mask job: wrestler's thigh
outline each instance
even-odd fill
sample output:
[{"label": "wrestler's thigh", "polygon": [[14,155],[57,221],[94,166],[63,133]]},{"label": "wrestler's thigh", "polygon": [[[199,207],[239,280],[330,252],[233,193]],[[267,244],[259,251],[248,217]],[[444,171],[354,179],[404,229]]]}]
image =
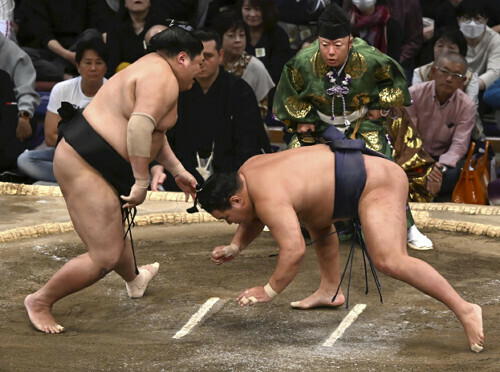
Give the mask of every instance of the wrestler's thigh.
[{"label": "wrestler's thigh", "polygon": [[66,142],[62,142],[58,145],[54,158],[54,173],[65,199],[70,216],[76,231],[89,250],[89,253],[97,259],[115,259],[120,256],[124,246],[123,236],[124,232],[122,224],[120,205],[116,192],[98,172],[87,163]]},{"label": "wrestler's thigh", "polygon": [[385,187],[376,189],[361,198],[359,204],[359,215],[368,251],[372,259],[383,258],[396,258],[398,254],[406,255],[406,241],[407,237],[406,220],[406,211],[407,189],[405,185],[398,186],[393,184],[391,187]]}]

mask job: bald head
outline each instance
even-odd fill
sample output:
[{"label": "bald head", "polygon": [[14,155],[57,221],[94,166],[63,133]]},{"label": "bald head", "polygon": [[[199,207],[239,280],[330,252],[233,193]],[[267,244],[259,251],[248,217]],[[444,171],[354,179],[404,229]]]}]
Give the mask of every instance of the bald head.
[{"label": "bald head", "polygon": [[463,67],[463,70],[459,73],[464,74],[465,74],[467,70],[468,66],[468,62],[464,56],[458,53],[454,52],[447,52],[440,54],[436,61],[435,62],[435,66],[438,67],[449,62],[459,65]]},{"label": "bald head", "polygon": [[144,39],[146,45],[149,45],[150,39],[155,35],[168,28],[167,27],[167,26],[160,24],[159,24],[152,26],[146,33]]}]

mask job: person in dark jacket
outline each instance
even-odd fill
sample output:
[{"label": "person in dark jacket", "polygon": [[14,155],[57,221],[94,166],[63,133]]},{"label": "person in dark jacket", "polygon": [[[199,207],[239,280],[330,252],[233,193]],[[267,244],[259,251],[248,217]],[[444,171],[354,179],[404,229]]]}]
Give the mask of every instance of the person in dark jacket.
[{"label": "person in dark jacket", "polygon": [[[178,119],[175,127],[167,132],[169,143],[176,156],[184,166],[197,180],[200,185],[210,174],[235,171],[250,157],[265,152],[271,152],[269,140],[265,131],[255,94],[246,81],[224,70],[220,65],[223,54],[219,35],[214,31],[208,29],[195,31],[195,35],[204,43],[204,60],[201,71],[191,89],[180,94],[178,104]],[[151,186],[152,190],[157,189],[158,183],[163,184],[163,188],[167,190],[178,191],[172,176],[164,174],[161,166],[152,167],[153,180]]]},{"label": "person in dark jacket", "polygon": [[95,0],[68,0],[64,1],[48,0],[27,0],[26,8],[27,26],[29,33],[37,36],[39,43],[39,48],[34,47],[24,48],[32,60],[37,73],[37,80],[60,81],[68,77],[64,75],[66,73],[73,76],[77,74],[75,57],[76,47],[80,41],[87,41],[94,38],[102,38],[102,34],[106,31],[104,14],[106,14],[103,1]]}]

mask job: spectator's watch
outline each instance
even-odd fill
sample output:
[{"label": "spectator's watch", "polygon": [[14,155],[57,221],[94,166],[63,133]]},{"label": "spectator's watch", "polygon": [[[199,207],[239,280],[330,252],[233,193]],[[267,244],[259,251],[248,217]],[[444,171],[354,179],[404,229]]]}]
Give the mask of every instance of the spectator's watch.
[{"label": "spectator's watch", "polygon": [[19,118],[21,118],[21,117],[25,119],[30,120],[31,118],[31,116],[29,112],[27,111],[20,111],[18,115]]},{"label": "spectator's watch", "polygon": [[440,171],[443,175],[448,171],[448,167],[446,165],[442,164],[440,170]]}]

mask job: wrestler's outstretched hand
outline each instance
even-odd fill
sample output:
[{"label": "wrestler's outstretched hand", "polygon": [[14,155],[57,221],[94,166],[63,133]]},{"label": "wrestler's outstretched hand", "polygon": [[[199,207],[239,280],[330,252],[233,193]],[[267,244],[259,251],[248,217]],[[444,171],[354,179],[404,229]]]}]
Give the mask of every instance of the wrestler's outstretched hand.
[{"label": "wrestler's outstretched hand", "polygon": [[240,251],[237,245],[233,243],[229,244],[231,245],[223,246],[219,246],[215,248],[212,252],[211,257],[211,259],[215,264],[220,265],[225,262],[228,262],[232,260],[238,255]]},{"label": "wrestler's outstretched hand", "polygon": [[238,304],[243,307],[247,305],[252,306],[257,303],[263,303],[268,302],[272,300],[272,298],[268,296],[263,286],[257,286],[246,290],[240,294],[237,298]]},{"label": "wrestler's outstretched hand", "polygon": [[146,197],[147,193],[147,188],[140,187],[135,184],[134,184],[131,189],[129,196],[127,196],[121,195],[121,199],[125,201],[127,203],[123,205],[124,209],[128,208],[132,208],[143,203]]},{"label": "wrestler's outstretched hand", "polygon": [[189,200],[189,196],[190,196],[194,199],[196,195],[196,188],[197,182],[195,178],[188,172],[184,170],[178,174],[175,178],[176,183],[183,192],[185,193],[186,197],[185,201],[187,202]]}]

